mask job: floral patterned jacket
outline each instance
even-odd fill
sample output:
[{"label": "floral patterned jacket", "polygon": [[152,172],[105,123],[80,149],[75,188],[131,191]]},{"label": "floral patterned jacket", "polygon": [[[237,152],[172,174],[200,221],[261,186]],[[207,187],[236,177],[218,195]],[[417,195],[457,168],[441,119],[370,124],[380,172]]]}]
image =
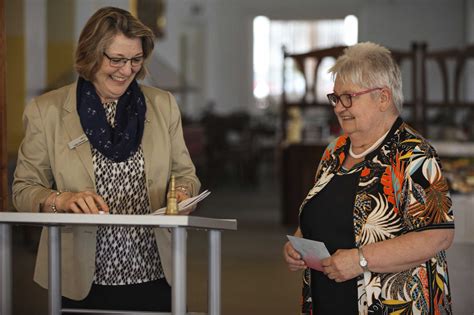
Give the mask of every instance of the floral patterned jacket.
[{"label": "floral patterned jacket", "polygon": [[[398,118],[385,139],[378,149],[368,154],[363,162],[357,165],[361,172],[356,191],[353,215],[354,219],[355,247],[394,238],[409,232],[430,229],[454,228],[453,213],[451,209],[451,201],[446,180],[442,174],[438,156],[433,148],[419,134]],[[359,314],[451,314],[451,297],[445,251],[441,251],[428,261],[414,268],[396,273],[371,273],[357,278]],[[349,148],[350,141],[347,136],[341,136],[331,143],[325,150],[316,174],[314,187],[310,190],[300,209],[300,213],[305,203],[325,187],[342,166]],[[303,314],[311,314],[310,270],[304,272],[302,308]]]}]

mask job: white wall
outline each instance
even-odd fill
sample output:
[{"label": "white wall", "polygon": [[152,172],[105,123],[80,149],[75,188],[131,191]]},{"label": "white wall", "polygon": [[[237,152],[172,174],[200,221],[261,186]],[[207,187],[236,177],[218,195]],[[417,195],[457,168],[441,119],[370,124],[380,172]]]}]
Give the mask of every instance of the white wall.
[{"label": "white wall", "polygon": [[218,110],[224,112],[240,110],[253,109],[254,105],[252,90],[252,23],[254,18],[259,15],[265,15],[272,19],[307,19],[340,18],[357,11],[356,1],[346,0],[319,1],[305,0],[294,1],[278,0],[242,0],[238,1],[222,0],[212,2],[213,16],[209,19],[208,30],[207,78],[208,83],[207,96],[215,101]]},{"label": "white wall", "polygon": [[110,6],[118,7],[129,11],[129,0],[75,0],[75,7],[76,17],[74,22],[75,26],[74,32],[75,36],[74,41],[77,42],[79,38],[80,34],[88,19],[99,9],[103,7]]},{"label": "white wall", "polygon": [[[408,49],[412,41],[426,42],[428,51],[432,50],[465,46],[466,41],[464,4],[464,0],[422,0],[408,1],[398,0],[367,0],[363,10],[363,18],[359,21],[360,29],[360,41],[368,40],[377,42],[390,48],[403,49]],[[429,89],[427,93],[429,99],[435,101],[441,101],[443,97],[442,92],[442,84],[439,67],[433,62],[427,63],[428,79],[427,85]],[[411,79],[410,69],[406,68],[407,72],[403,72],[404,95],[407,99],[411,99],[411,87],[412,83],[407,79]]]},{"label": "white wall", "polygon": [[[173,90],[177,88],[180,90],[185,89],[185,93],[174,92],[182,111],[191,116],[196,116],[201,113],[205,106],[208,98],[205,94],[207,82],[205,78],[206,68],[206,54],[207,50],[206,41],[206,28],[209,9],[207,2],[214,0],[168,0],[165,7],[166,23],[165,36],[157,42],[154,52],[154,57],[162,64],[173,71],[165,71],[168,73],[160,73],[160,69],[150,69],[153,75],[155,81],[158,81],[162,87]],[[197,11],[193,10],[194,5],[198,6],[201,10]],[[180,80],[182,85],[184,79],[186,86],[178,85]]]},{"label": "white wall", "polygon": [[[265,15],[272,19],[315,19],[342,18],[349,14],[355,14],[359,19],[359,41],[369,40],[380,43],[390,48],[409,49],[411,41],[426,41],[430,48],[459,47],[474,40],[474,32],[471,27],[474,23],[474,0],[278,0],[168,0],[166,4],[167,27],[164,39],[158,42],[154,53],[164,62],[174,69],[178,75],[185,71],[187,80],[197,90],[187,94],[186,99],[178,95],[184,104],[184,110],[193,114],[200,113],[210,99],[214,101],[219,112],[228,112],[253,109],[252,82],[252,21],[256,15]],[[86,19],[99,7],[105,5],[121,6],[128,10],[129,0],[82,0],[76,2],[78,15],[75,23],[79,31]],[[200,12],[192,11],[195,6],[200,7]],[[187,46],[183,53],[183,41]]]},{"label": "white wall", "polygon": [[46,64],[42,60],[47,60],[46,41],[47,34],[46,15],[46,0],[26,0],[24,8],[25,20],[25,65],[26,77],[25,75],[26,85],[26,97],[25,101],[19,101],[18,104],[25,104],[44,90],[46,86]]},{"label": "white wall", "polygon": [[252,21],[256,15],[265,15],[273,19],[308,19],[341,18],[354,13],[359,19],[359,41],[369,40],[380,43],[391,48],[408,49],[412,41],[426,41],[430,48],[461,47],[467,42],[472,42],[473,35],[469,25],[473,24],[474,9],[473,0],[291,0],[169,0],[167,7],[168,25],[166,39],[156,47],[160,56],[179,69],[179,38],[190,31],[190,19],[189,6],[195,2],[205,8],[198,25],[204,37],[204,47],[198,47],[199,53],[189,58],[203,58],[193,62],[202,65],[203,69],[194,74],[195,83],[202,89],[201,104],[190,104],[200,108],[208,100],[214,100],[218,111],[227,112],[253,108],[252,83]]},{"label": "white wall", "polygon": [[409,47],[411,41],[425,41],[429,44],[428,48],[443,48],[463,45],[465,36],[464,22],[465,18],[464,13],[464,0],[416,0],[412,1],[396,0],[367,0],[363,9],[363,16],[359,23],[361,40],[367,40],[376,41],[382,44],[390,47],[404,49]]}]

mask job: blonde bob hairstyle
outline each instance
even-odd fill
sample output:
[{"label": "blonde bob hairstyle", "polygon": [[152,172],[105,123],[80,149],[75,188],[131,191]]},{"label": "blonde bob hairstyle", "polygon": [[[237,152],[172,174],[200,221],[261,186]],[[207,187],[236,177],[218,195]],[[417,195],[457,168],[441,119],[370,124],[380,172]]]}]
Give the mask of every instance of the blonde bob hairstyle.
[{"label": "blonde bob hairstyle", "polygon": [[[131,39],[139,38],[141,41],[144,59],[146,60],[151,53],[154,47],[154,36],[151,30],[127,11],[119,8],[111,7],[105,7],[100,9],[89,18],[80,35],[75,55],[75,69],[80,76],[89,81],[93,81],[96,73],[99,69],[105,57],[104,53],[110,45],[117,34],[122,34]],[[146,69],[143,65],[136,75],[137,80],[145,77],[146,73]]]},{"label": "blonde bob hairstyle", "polygon": [[345,49],[343,55],[337,58],[336,62],[329,70],[335,80],[337,78],[344,83],[351,83],[367,89],[382,87],[388,88],[391,92],[392,97],[392,101],[399,113],[401,113],[403,102],[402,81],[399,67],[392,57],[391,52],[386,48],[380,45],[369,42],[363,42],[349,47]]}]

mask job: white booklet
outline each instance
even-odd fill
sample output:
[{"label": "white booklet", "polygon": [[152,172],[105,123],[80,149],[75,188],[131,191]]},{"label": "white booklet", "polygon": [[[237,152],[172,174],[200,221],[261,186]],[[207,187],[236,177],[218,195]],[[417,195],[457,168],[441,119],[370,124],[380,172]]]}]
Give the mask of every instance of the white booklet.
[{"label": "white booklet", "polygon": [[293,236],[287,235],[288,238],[295,250],[299,253],[306,264],[309,267],[316,270],[323,271],[321,260],[325,258],[330,257],[330,255],[324,243],[322,242],[307,239]]},{"label": "white booklet", "polygon": [[[207,197],[211,192],[207,190],[206,190],[196,196],[186,199],[178,203],[178,210],[179,212],[187,210],[193,207],[198,203]],[[153,212],[152,215],[161,215],[165,214],[166,210],[166,206]]]}]

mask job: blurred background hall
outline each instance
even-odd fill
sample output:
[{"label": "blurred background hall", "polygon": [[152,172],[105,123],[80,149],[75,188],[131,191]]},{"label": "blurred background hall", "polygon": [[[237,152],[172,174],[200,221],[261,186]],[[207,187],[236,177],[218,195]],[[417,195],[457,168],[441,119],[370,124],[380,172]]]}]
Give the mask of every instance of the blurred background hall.
[{"label": "blurred background hall", "polygon": [[[222,233],[222,313],[227,315],[254,314],[288,315],[298,313],[301,285],[299,273],[290,273],[282,257],[282,246],[296,227],[298,207],[310,185],[323,147],[340,131],[324,96],[332,91],[332,83],[326,72],[345,46],[364,41],[372,41],[390,48],[402,68],[405,100],[403,117],[430,139],[440,154],[452,193],[456,220],[456,239],[447,253],[455,314],[474,315],[474,165],[474,62],[474,0],[132,0],[0,0],[3,34],[0,50],[4,57],[0,69],[4,84],[0,89],[0,117],[2,121],[1,172],[0,191],[5,192],[10,185],[18,148],[23,135],[21,116],[25,105],[33,97],[74,81],[73,54],[79,33],[88,17],[100,7],[112,5],[130,10],[153,29],[157,37],[155,49],[148,64],[149,74],[143,83],[171,91],[177,98],[182,114],[184,136],[204,188],[213,192],[200,205],[194,215],[238,219],[238,231]],[[47,292],[32,282],[32,275],[40,228],[36,227],[14,227],[13,271],[14,315],[47,314]],[[207,311],[207,235],[201,231],[190,231],[188,245],[188,304],[191,311]],[[15,211],[3,195],[1,209]]]}]

